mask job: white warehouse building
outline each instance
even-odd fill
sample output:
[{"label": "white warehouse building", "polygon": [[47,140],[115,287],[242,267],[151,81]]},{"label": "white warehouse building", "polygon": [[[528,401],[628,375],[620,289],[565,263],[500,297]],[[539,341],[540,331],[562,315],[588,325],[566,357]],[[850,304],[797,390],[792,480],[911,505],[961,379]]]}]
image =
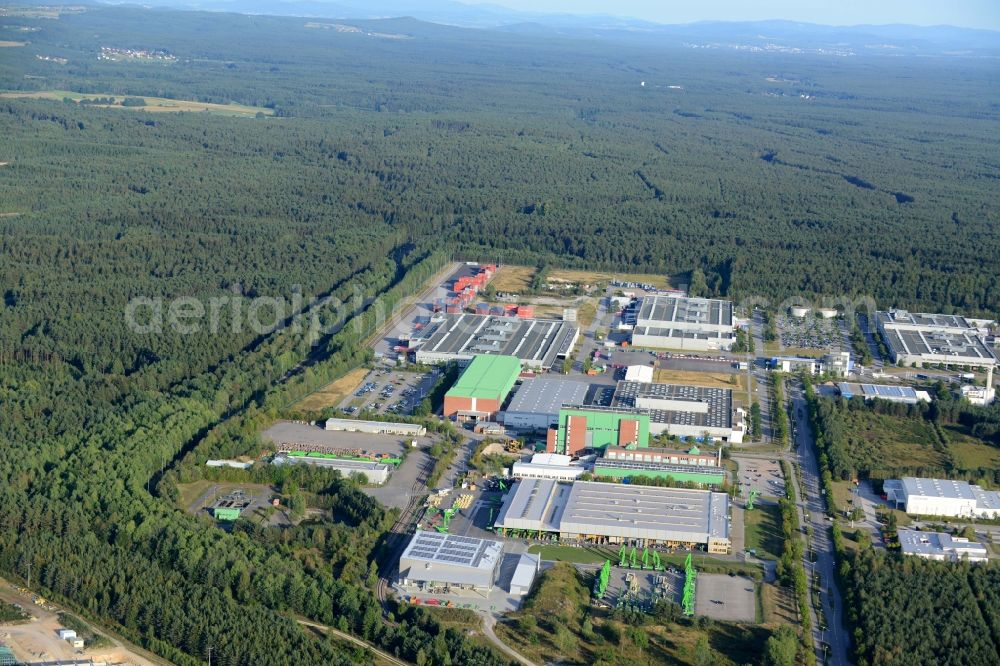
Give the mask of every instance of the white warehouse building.
[{"label": "white warehouse building", "polygon": [[632,332],[632,344],[636,346],[701,351],[730,349],[735,340],[735,322],[732,302],[725,300],[658,295],[654,296],[644,296],[625,318],[626,323],[635,325]]},{"label": "white warehouse building", "polygon": [[884,491],[888,501],[903,506],[906,513],[916,515],[957,517],[996,518],[1000,517],[1000,491],[988,491],[976,485],[972,485],[965,481],[910,477],[905,477],[900,480],[888,480],[884,482]]}]

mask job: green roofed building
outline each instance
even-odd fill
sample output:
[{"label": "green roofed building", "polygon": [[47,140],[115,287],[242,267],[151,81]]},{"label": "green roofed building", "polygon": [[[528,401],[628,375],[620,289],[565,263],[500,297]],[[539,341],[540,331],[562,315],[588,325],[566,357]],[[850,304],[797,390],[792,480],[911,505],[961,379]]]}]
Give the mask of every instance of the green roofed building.
[{"label": "green roofed building", "polygon": [[240,517],[242,510],[238,508],[229,508],[217,507],[213,509],[213,514],[216,519],[220,521],[231,522],[236,520]]},{"label": "green roofed building", "polygon": [[575,455],[585,449],[602,449],[609,446],[648,448],[650,423],[650,415],[648,410],[595,406],[568,406],[560,409],[557,428],[549,431],[548,449],[553,452],[571,455]]},{"label": "green roofed building", "polygon": [[458,420],[493,420],[513,388],[521,372],[521,365],[519,359],[513,356],[476,355],[472,360],[454,385],[445,393],[444,406],[444,416]]}]

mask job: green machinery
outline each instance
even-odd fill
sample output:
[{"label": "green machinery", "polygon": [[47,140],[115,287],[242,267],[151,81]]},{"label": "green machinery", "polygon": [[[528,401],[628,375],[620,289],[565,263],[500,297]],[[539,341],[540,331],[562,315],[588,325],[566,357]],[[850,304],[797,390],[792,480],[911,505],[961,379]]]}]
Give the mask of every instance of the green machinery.
[{"label": "green machinery", "polygon": [[602,599],[605,595],[608,586],[610,575],[611,564],[610,560],[606,560],[600,572],[597,582],[596,595],[598,599]]},{"label": "green machinery", "polygon": [[696,571],[692,562],[692,556],[689,552],[685,562],[685,580],[683,589],[682,606],[683,613],[688,616],[694,616],[694,611],[695,585]]},{"label": "green machinery", "polygon": [[506,492],[508,489],[508,483],[504,480],[499,478],[498,483],[499,487],[501,491]]},{"label": "green machinery", "polygon": [[[644,547],[641,558],[641,568],[662,571],[663,567],[661,559],[657,551]],[[624,544],[620,547],[619,554],[619,567],[639,568],[639,558],[636,546],[629,551]]]},{"label": "green machinery", "polygon": [[457,509],[454,508],[450,508],[442,512],[444,516],[442,524],[436,527],[437,531],[441,533],[447,533],[450,521],[454,514],[457,513]]},{"label": "green machinery", "polygon": [[753,510],[755,501],[759,494],[758,489],[752,489],[750,492],[745,505],[745,510]]}]

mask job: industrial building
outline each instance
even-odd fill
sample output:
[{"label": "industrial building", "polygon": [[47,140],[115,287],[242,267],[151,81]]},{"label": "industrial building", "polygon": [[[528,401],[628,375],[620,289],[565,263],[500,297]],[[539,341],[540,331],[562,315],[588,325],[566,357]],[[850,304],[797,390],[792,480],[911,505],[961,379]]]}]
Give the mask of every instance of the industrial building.
[{"label": "industrial building", "polygon": [[530,462],[517,461],[511,465],[511,477],[519,479],[550,479],[564,481],[573,481],[588,471],[582,464],[571,464],[572,456],[552,453],[537,453],[532,455]]},{"label": "industrial building", "polygon": [[540,557],[527,553],[523,553],[519,556],[518,561],[511,578],[509,586],[509,592],[514,596],[523,596],[529,593],[540,568]]},{"label": "industrial building", "polygon": [[650,434],[659,435],[664,433],[681,437],[702,438],[706,436],[728,442],[739,443],[743,441],[747,429],[744,409],[734,408],[732,390],[726,389],[626,381],[618,382],[612,400],[612,407],[648,410],[650,421]]},{"label": "industrial building", "polygon": [[905,477],[900,480],[888,480],[884,482],[884,491],[888,502],[903,507],[906,513],[917,515],[985,518],[989,519],[1000,518],[1000,491],[988,491],[976,485],[972,485],[965,481],[910,477]]},{"label": "industrial building", "polygon": [[728,553],[730,549],[729,514],[729,499],[726,494],[694,489],[664,488],[623,484],[578,481],[568,484],[547,480],[530,479],[517,482],[508,492],[495,524],[496,529],[559,534],[560,541],[574,541],[642,546],[703,546],[711,553]]},{"label": "industrial building", "polygon": [[547,370],[570,353],[579,336],[579,328],[565,321],[486,315],[478,315],[457,313],[435,316],[410,342],[411,348],[415,348],[415,360],[419,363],[433,364],[454,361],[467,361],[480,354],[505,355],[517,357],[527,369]]},{"label": "industrial building", "polygon": [[968,384],[964,384],[959,389],[959,396],[963,399],[968,400],[971,404],[979,406],[988,406],[995,400],[996,391],[993,387],[979,386]]},{"label": "industrial building", "polygon": [[735,340],[735,321],[733,315],[733,303],[721,300],[658,295],[641,297],[638,302],[623,313],[623,321],[633,326],[632,341],[633,346],[703,351],[708,350],[729,350]]},{"label": "industrial building", "polygon": [[550,452],[577,455],[585,449],[600,449],[610,445],[615,446],[648,446],[650,421],[649,410],[627,409],[602,406],[567,406],[560,409],[557,427],[548,431],[546,450]]},{"label": "industrial building", "polygon": [[983,334],[973,323],[961,316],[940,314],[912,313],[905,310],[892,310],[876,313],[877,326],[894,362],[901,365],[921,366],[925,364],[940,364],[989,368],[990,374],[998,359],[983,340]]},{"label": "industrial building", "polygon": [[503,415],[504,426],[511,429],[544,431],[558,422],[559,410],[565,405],[577,405],[584,404],[589,386],[584,382],[563,379],[536,378],[523,381],[511,400]]},{"label": "industrial building", "polygon": [[696,446],[692,446],[689,450],[679,450],[664,448],[650,448],[636,449],[621,447],[608,447],[604,452],[603,458],[610,461],[629,461],[705,467],[721,467],[721,448],[714,451],[703,452]]},{"label": "industrial building", "polygon": [[426,434],[426,428],[422,425],[418,424],[357,420],[337,418],[330,418],[325,421],[324,429],[328,431],[340,431],[359,432],[367,434],[386,434],[410,437],[422,436]]},{"label": "industrial building", "polygon": [[503,544],[497,541],[417,530],[401,556],[399,563],[399,585],[403,588],[416,588],[423,591],[469,591],[485,594],[492,590],[496,582],[503,557]]},{"label": "industrial building", "polygon": [[445,394],[443,411],[445,417],[460,420],[494,420],[518,379],[521,371],[520,361],[512,356],[476,355],[470,362],[457,381]]},{"label": "industrial building", "polygon": [[353,473],[359,473],[363,475],[369,484],[378,485],[384,484],[388,480],[391,470],[390,465],[374,461],[356,460],[305,453],[301,455],[290,456],[286,454],[279,454],[274,457],[272,464],[304,464],[338,471],[345,477]]},{"label": "industrial building", "polygon": [[918,391],[908,386],[881,385],[858,383],[838,383],[837,387],[843,397],[848,400],[856,396],[869,400],[879,399],[906,404],[914,404],[931,401],[930,395],[925,391]]},{"label": "industrial building", "polygon": [[988,561],[988,552],[986,547],[979,543],[971,542],[967,539],[940,532],[930,532],[901,529],[897,531],[902,554],[940,561],[952,561],[984,562]]},{"label": "industrial building", "polygon": [[635,477],[670,478],[679,482],[689,482],[709,486],[721,486],[726,480],[726,471],[720,467],[685,465],[681,465],[659,462],[644,462],[639,455],[637,460],[610,460],[605,457],[595,460],[594,475],[598,477],[605,477],[618,480]]}]

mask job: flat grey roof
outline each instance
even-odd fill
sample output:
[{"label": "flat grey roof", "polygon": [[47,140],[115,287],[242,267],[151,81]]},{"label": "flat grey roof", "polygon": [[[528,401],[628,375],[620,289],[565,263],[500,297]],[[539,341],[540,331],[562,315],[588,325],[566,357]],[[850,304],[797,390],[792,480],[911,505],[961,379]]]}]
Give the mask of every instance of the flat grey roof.
[{"label": "flat grey roof", "polygon": [[733,313],[732,302],[714,299],[667,296],[643,296],[636,314],[637,323],[644,326],[658,324],[681,323],[693,325],[722,326],[733,327]]},{"label": "flat grey roof", "polygon": [[949,556],[960,558],[965,555],[983,557],[988,555],[986,547],[978,543],[955,539],[951,534],[945,533],[920,531],[900,529],[897,533],[903,554]]},{"label": "flat grey roof", "polygon": [[920,496],[941,498],[975,500],[970,484],[966,481],[915,477],[904,477],[901,481],[907,496]]},{"label": "flat grey roof", "polygon": [[402,559],[469,568],[492,572],[502,556],[502,542],[456,535],[417,530],[401,557]]},{"label": "flat grey roof", "polygon": [[883,336],[895,355],[916,356],[931,356],[950,357],[958,364],[964,359],[979,363],[996,362],[996,357],[992,352],[975,333],[902,329],[886,328]]},{"label": "flat grey roof", "polygon": [[569,484],[546,480],[527,479],[517,482],[509,492],[496,522],[497,527],[590,535],[683,542],[706,542],[710,539],[729,539],[728,498],[727,494],[701,490],[642,486],[623,484],[577,481]]},{"label": "flat grey roof", "polygon": [[489,315],[462,314],[437,315],[410,343],[416,346],[418,355],[450,356],[467,360],[477,354],[490,354],[514,356],[534,366],[551,367],[558,356],[567,354],[578,334],[578,329],[570,323],[557,320],[531,319]]},{"label": "flat grey roof", "polygon": [[558,414],[562,405],[577,405],[584,404],[589,387],[589,383],[564,379],[532,378],[524,381],[514,395],[505,413]]},{"label": "flat grey roof", "polygon": [[612,406],[624,408],[634,408],[638,399],[667,400],[673,402],[690,404],[692,410],[666,410],[649,407],[651,421],[655,423],[723,428],[731,428],[733,415],[732,390],[728,389],[702,387],[682,385],[649,383],[629,381],[618,381],[612,401]]},{"label": "flat grey roof", "polygon": [[900,309],[885,311],[879,311],[875,314],[883,327],[888,328],[896,326],[953,329],[970,331],[976,328],[963,316],[929,313],[914,313]]},{"label": "flat grey roof", "polygon": [[872,399],[879,398],[890,400],[911,400],[916,401],[918,398],[914,388],[906,386],[881,385],[862,383],[852,383],[844,382],[837,385],[843,395],[857,395]]},{"label": "flat grey roof", "polygon": [[676,534],[690,535],[692,541],[708,541],[705,537],[728,538],[728,498],[725,494],[699,490],[642,486],[623,484],[576,481],[573,485],[560,526],[561,532],[667,540],[678,540]]},{"label": "flat grey roof", "polygon": [[702,331],[684,330],[668,327],[648,325],[636,325],[632,331],[633,335],[688,339],[695,340],[705,340],[718,339],[725,340],[735,337],[734,333],[730,331]]},{"label": "flat grey roof", "polygon": [[547,531],[558,531],[560,522],[569,493],[570,486],[548,479],[525,479],[515,483],[508,493],[496,521],[496,525],[514,529],[541,529]]}]

